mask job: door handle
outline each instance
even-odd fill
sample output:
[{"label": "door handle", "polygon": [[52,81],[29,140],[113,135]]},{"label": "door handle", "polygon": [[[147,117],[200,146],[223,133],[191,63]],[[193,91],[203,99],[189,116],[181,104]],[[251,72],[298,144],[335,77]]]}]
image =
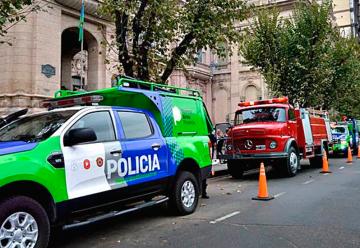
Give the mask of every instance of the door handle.
[{"label": "door handle", "polygon": [[162,146],[160,144],[154,143],[156,144],[152,144],[152,149],[156,151],[160,149],[159,148]]},{"label": "door handle", "polygon": [[116,149],[109,152],[111,153],[109,154],[113,155],[118,154],[118,155],[122,154],[122,150],[120,149]]}]

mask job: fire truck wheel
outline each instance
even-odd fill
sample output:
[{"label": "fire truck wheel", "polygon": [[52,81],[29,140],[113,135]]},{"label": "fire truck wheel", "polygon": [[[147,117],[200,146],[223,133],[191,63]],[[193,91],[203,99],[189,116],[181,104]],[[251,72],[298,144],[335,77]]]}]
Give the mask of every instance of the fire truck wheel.
[{"label": "fire truck wheel", "polygon": [[291,146],[288,152],[288,156],[285,161],[284,170],[284,171],[285,176],[291,177],[295,176],[299,167],[299,164],[300,162],[298,154],[295,148]]},{"label": "fire truck wheel", "polygon": [[243,174],[243,169],[239,163],[238,161],[234,160],[228,160],[228,162],[227,162],[229,174],[234,178],[238,179],[242,178]]}]

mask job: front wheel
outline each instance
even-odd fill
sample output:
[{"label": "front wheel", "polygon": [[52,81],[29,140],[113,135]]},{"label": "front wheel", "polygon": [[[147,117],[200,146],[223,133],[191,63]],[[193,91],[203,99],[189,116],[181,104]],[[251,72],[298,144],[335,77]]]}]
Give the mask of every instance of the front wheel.
[{"label": "front wheel", "polygon": [[170,210],[174,211],[178,215],[187,215],[193,213],[196,209],[198,203],[199,197],[200,192],[198,183],[195,177],[192,173],[185,171],[181,171],[177,177],[177,178],[170,196]]},{"label": "front wheel", "polygon": [[46,212],[40,204],[31,198],[23,196],[16,196],[5,200],[0,203],[0,247],[15,247],[38,248],[46,248],[49,242],[50,228],[49,220]]},{"label": "front wheel", "polygon": [[295,148],[291,146],[288,152],[288,155],[285,161],[283,170],[286,177],[292,177],[296,175],[299,167],[300,166],[300,162],[298,154]]}]

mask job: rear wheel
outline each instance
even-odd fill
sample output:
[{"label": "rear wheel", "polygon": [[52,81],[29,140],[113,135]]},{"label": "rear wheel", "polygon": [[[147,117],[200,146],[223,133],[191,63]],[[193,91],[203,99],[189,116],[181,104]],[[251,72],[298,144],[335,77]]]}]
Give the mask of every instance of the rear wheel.
[{"label": "rear wheel", "polygon": [[300,162],[298,154],[295,148],[291,146],[288,152],[288,156],[285,160],[283,168],[284,175],[288,177],[292,177],[296,175],[299,167],[300,166]]},{"label": "rear wheel", "polygon": [[244,171],[239,162],[240,161],[234,160],[228,160],[227,164],[229,173],[232,177],[238,179],[242,178]]},{"label": "rear wheel", "polygon": [[186,171],[181,171],[177,177],[177,178],[170,196],[170,210],[174,211],[178,215],[187,215],[193,213],[196,209],[198,203],[199,197],[200,192],[198,183],[195,176],[191,173]]},{"label": "rear wheel", "polygon": [[31,198],[23,196],[18,196],[7,199],[0,203],[0,247],[46,248],[49,242],[50,228],[49,220],[46,212],[40,204]]}]

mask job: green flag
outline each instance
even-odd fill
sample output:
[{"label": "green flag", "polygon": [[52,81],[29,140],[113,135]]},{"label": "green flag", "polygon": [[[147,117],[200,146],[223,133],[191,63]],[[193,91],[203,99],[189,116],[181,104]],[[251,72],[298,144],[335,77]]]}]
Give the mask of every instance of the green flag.
[{"label": "green flag", "polygon": [[84,0],[82,0],[81,12],[80,15],[79,32],[79,41],[82,42],[84,38],[84,30],[85,14],[85,4]]}]

